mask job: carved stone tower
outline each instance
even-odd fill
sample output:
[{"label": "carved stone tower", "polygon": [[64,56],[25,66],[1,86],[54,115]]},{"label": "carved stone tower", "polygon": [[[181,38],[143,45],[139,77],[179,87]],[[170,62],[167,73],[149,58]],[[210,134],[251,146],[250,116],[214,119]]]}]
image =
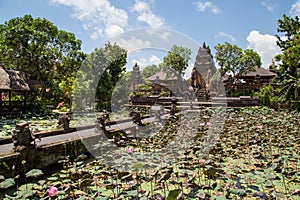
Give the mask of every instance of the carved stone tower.
[{"label": "carved stone tower", "polygon": [[198,53],[196,57],[196,60],[194,64],[195,69],[200,72],[200,73],[208,85],[210,81],[208,80],[210,76],[211,76],[216,72],[216,68],[214,63],[210,48],[208,47],[210,46],[206,46],[205,41],[202,46],[199,47]]},{"label": "carved stone tower", "polygon": [[136,65],[134,65],[131,77],[130,84],[130,90],[134,90],[133,91],[136,89],[136,85],[139,84],[141,84],[143,81],[141,77],[139,65],[138,67],[137,63],[134,64]]}]

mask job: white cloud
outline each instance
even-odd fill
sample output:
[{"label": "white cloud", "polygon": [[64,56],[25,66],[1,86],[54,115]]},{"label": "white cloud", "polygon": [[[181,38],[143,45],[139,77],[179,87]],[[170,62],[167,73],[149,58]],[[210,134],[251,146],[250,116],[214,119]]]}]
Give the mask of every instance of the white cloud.
[{"label": "white cloud", "polygon": [[149,4],[145,3],[147,2],[140,1],[136,1],[135,5],[134,6],[133,10],[139,12],[144,12],[150,10]]},{"label": "white cloud", "polygon": [[154,29],[147,29],[146,32],[150,37],[157,38],[157,37],[161,39],[164,42],[168,42],[172,34],[170,31],[163,29],[158,29],[152,28]]},{"label": "white cloud", "polygon": [[280,53],[281,53],[280,49],[276,44],[277,39],[275,36],[268,34],[260,34],[258,31],[254,30],[250,32],[247,38],[248,43],[247,48],[255,50],[261,57],[262,65],[263,67],[268,68],[271,63],[274,56]]},{"label": "white cloud", "polygon": [[[91,38],[96,39],[103,36],[104,32],[108,37],[111,37],[111,34],[116,34],[124,32],[124,28],[128,25],[128,15],[126,11],[115,7],[107,0],[49,0],[53,4],[59,4],[71,7],[74,11],[73,17],[83,22],[84,29],[92,31]],[[103,31],[98,31],[101,29]]]},{"label": "white cloud", "polygon": [[107,34],[108,35],[111,37],[117,35],[124,33],[124,29],[121,27],[117,25],[112,25],[108,26],[105,30],[105,31]]},{"label": "white cloud", "polygon": [[211,11],[215,14],[217,14],[221,12],[221,10],[215,5],[211,2],[209,1],[202,2],[198,1],[199,2],[195,2],[193,3],[196,7],[198,11],[203,12],[207,9],[211,9]]},{"label": "white cloud", "polygon": [[300,0],[297,0],[292,6],[290,10],[290,13],[296,16],[300,16]]},{"label": "white cloud", "polygon": [[270,0],[264,0],[263,2],[262,0],[262,5],[267,8],[267,9],[269,12],[273,12],[275,8],[277,5],[278,4],[273,4],[275,3],[268,1]]},{"label": "white cloud", "polygon": [[142,57],[138,59],[133,59],[131,62],[132,66],[133,65],[136,63],[142,68],[155,64],[157,65],[158,64],[162,62],[162,60],[158,57],[154,55],[151,55],[151,56],[147,58],[143,57]]},{"label": "white cloud", "polygon": [[99,38],[99,36],[103,34],[103,30],[100,28],[96,29],[94,29],[94,30],[90,36],[93,40],[95,40]]},{"label": "white cloud", "polygon": [[144,40],[134,37],[136,36],[131,36],[131,37],[127,39],[121,37],[116,38],[112,38],[113,41],[110,41],[116,43],[120,46],[124,48],[129,51],[135,51],[140,49],[144,49],[151,46],[151,42],[148,40]]},{"label": "white cloud", "polygon": [[215,34],[215,38],[222,37],[228,38],[233,42],[234,42],[237,40],[231,35],[223,32],[219,32],[216,36]]},{"label": "white cloud", "polygon": [[164,18],[161,17],[157,15],[151,10],[150,5],[146,2],[140,0],[136,0],[135,4],[133,8],[133,12],[134,11],[138,13],[137,20],[146,23],[152,27],[160,27],[164,25]]}]

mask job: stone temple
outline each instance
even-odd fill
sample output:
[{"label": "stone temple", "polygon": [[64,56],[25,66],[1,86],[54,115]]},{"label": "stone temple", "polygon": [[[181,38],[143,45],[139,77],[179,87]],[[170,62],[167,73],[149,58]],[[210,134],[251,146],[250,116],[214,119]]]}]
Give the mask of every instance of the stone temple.
[{"label": "stone temple", "polygon": [[129,89],[133,91],[135,91],[137,85],[143,83],[143,81],[141,75],[139,66],[138,66],[136,62],[135,65],[134,65],[131,77],[130,87]]},{"label": "stone temple", "polygon": [[214,63],[212,54],[211,53],[210,47],[205,44],[205,41],[202,46],[199,47],[198,53],[196,57],[196,60],[194,64],[194,68],[201,74],[204,79],[206,83],[206,84],[210,85],[210,78],[217,70]]}]

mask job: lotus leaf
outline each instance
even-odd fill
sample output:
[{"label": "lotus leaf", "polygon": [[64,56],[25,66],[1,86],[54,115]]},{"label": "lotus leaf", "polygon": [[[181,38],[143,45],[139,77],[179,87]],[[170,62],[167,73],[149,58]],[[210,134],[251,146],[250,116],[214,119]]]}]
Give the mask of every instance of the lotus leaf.
[{"label": "lotus leaf", "polygon": [[15,182],[13,178],[9,178],[1,182],[0,183],[0,188],[5,189],[11,187],[15,185]]},{"label": "lotus leaf", "polygon": [[35,177],[36,178],[44,174],[41,170],[37,169],[34,169],[30,170],[30,171],[26,173],[26,177]]}]

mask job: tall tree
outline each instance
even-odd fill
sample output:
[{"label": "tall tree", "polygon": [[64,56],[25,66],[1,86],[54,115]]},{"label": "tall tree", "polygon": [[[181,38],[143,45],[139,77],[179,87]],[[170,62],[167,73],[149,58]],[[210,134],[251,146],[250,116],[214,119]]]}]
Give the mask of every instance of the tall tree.
[{"label": "tall tree", "polygon": [[0,61],[7,67],[16,68],[28,73],[33,78],[38,80],[45,86],[52,85],[48,83],[58,82],[58,84],[62,81],[72,82],[72,77],[74,77],[81,64],[84,59],[85,55],[81,50],[81,41],[75,38],[75,34],[61,30],[60,30],[52,23],[46,19],[38,18],[34,18],[30,15],[26,15],[23,17],[14,18],[0,25]]},{"label": "tall tree", "polygon": [[76,98],[79,98],[83,96],[89,99],[90,103],[93,103],[95,97],[98,100],[101,106],[103,106],[110,103],[111,98],[114,88],[124,72],[125,72],[125,67],[127,55],[127,51],[116,44],[112,45],[109,41],[104,48],[96,48],[92,53],[87,56],[86,60],[82,66],[79,73],[77,77],[75,88],[76,92]]},{"label": "tall tree", "polygon": [[299,105],[300,95],[300,79],[299,81],[300,73],[300,24],[299,17],[292,18],[285,15],[283,15],[283,19],[278,19],[278,26],[277,31],[282,35],[276,35],[277,39],[278,39],[277,44],[281,49],[282,53],[276,56],[275,58],[279,63],[279,68],[277,71],[278,79],[283,85],[279,95],[285,98],[287,102],[291,105],[297,101]]},{"label": "tall tree", "polygon": [[215,57],[217,61],[221,68],[220,73],[221,71],[221,76],[223,76],[227,73],[231,73],[236,80],[238,80],[238,77],[242,74],[247,72],[253,70],[255,66],[261,66],[261,59],[258,53],[251,49],[248,49],[244,50],[239,47],[236,45],[226,42],[223,44],[217,44],[214,48],[216,49],[216,53]]},{"label": "tall tree", "polygon": [[163,71],[164,71],[170,76],[172,76],[180,79],[184,74],[187,68],[189,60],[190,60],[192,51],[188,48],[180,46],[174,45],[173,46],[170,51],[169,50],[167,54],[163,59],[163,61],[160,66],[161,66]]}]

